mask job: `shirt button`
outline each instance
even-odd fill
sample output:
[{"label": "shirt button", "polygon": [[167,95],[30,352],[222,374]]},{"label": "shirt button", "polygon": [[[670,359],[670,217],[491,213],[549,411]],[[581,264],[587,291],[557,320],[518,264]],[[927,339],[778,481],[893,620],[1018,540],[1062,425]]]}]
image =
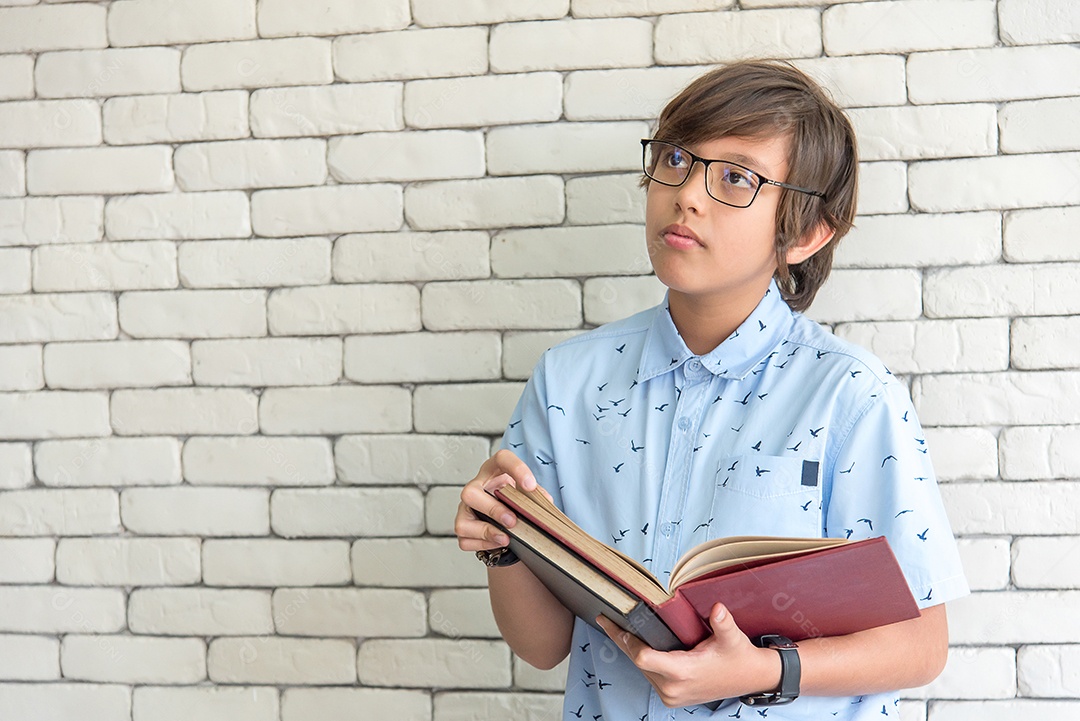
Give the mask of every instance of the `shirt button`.
[{"label": "shirt button", "polygon": [[684,416],[679,419],[678,424],[679,429],[683,430],[683,431],[687,430],[690,426],[691,422],[689,418]]},{"label": "shirt button", "polygon": [[661,534],[666,537],[670,536],[672,532],[673,528],[673,524],[670,522],[666,522],[661,525]]},{"label": "shirt button", "polygon": [[698,359],[694,359],[688,362],[688,367],[691,371],[696,372],[700,371],[702,368],[702,364]]}]

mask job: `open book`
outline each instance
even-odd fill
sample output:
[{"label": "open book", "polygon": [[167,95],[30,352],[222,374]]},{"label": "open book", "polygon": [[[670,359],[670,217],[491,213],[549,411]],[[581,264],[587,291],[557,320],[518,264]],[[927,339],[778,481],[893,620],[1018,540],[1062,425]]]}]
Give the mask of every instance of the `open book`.
[{"label": "open book", "polygon": [[746,536],[714,539],[689,549],[673,567],[667,589],[641,563],[588,535],[562,512],[538,489],[528,493],[509,484],[491,493],[517,513],[518,522],[511,530],[482,515],[509,535],[511,549],[567,608],[595,627],[595,616],[602,614],[658,650],[689,649],[712,634],[707,620],[713,604],[722,601],[742,631],[752,638],[774,632],[798,641],[809,637],[842,635],[917,617],[920,613],[902,572],[884,536],[856,541],[833,538],[797,538]]}]

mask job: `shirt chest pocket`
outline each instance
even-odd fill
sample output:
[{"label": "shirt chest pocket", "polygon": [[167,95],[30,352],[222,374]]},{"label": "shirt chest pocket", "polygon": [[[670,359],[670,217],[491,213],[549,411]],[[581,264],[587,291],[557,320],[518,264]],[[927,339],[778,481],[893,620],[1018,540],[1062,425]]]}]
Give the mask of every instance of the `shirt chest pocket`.
[{"label": "shirt chest pocket", "polygon": [[760,455],[742,455],[721,460],[711,509],[717,536],[762,535],[805,537],[819,537],[823,535],[821,497],[820,463],[801,458]]}]

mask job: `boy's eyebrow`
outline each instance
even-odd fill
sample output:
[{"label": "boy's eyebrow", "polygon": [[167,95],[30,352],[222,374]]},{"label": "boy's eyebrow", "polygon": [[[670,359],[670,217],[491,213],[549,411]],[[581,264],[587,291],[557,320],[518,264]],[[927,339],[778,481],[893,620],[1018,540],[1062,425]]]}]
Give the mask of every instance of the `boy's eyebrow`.
[{"label": "boy's eyebrow", "polygon": [[[763,168],[765,164],[761,161],[754,157],[745,155],[740,153],[729,153],[725,159],[736,162],[752,169],[759,169]],[[765,168],[762,172],[767,172],[769,168]]]}]

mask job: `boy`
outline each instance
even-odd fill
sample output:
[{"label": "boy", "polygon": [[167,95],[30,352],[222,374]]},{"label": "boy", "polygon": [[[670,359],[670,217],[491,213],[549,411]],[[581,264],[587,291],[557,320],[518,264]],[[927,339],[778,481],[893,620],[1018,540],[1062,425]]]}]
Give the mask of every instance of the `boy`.
[{"label": "boy", "polygon": [[[538,668],[552,668],[570,653],[563,718],[620,720],[674,718],[871,719],[898,718],[896,690],[927,684],[942,671],[948,650],[944,601],[966,594],[967,588],[918,422],[906,390],[877,359],[801,316],[830,270],[833,250],[854,219],[857,163],[854,132],[846,118],[813,81],[787,64],[745,61],[713,71],[696,80],[664,108],[653,139],[642,140],[646,188],[646,242],[655,274],[669,289],[661,305],[568,340],[544,352],[523,393],[498,451],[463,489],[455,525],[460,545],[489,563],[489,593],[499,629],[515,653]],[[790,649],[783,639],[748,639],[719,602],[710,615],[713,635],[689,651],[659,652],[600,617],[608,636],[573,618],[524,566],[500,549],[509,541],[500,530],[477,519],[474,508],[511,526],[512,513],[483,492],[506,483],[543,488],[582,529],[642,562],[663,582],[680,554],[709,538],[737,535],[887,537],[922,611],[916,619],[842,637],[805,639]]]}]

